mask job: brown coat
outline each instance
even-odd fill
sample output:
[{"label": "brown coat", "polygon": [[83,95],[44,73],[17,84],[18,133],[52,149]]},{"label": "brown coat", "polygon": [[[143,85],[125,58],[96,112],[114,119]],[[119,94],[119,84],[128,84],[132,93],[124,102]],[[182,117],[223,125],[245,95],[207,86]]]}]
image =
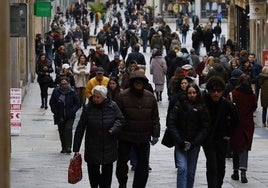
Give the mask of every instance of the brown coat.
[{"label": "brown coat", "polygon": [[142,143],[150,141],[151,137],[160,137],[160,128],[159,115],[158,108],[156,100],[154,96],[150,91],[144,90],[144,93],[142,97],[138,97],[133,94],[130,89],[126,89],[121,92],[119,96],[118,105],[122,112],[125,118],[126,124],[122,131],[121,136],[120,134],[120,139],[131,142],[138,143]]}]

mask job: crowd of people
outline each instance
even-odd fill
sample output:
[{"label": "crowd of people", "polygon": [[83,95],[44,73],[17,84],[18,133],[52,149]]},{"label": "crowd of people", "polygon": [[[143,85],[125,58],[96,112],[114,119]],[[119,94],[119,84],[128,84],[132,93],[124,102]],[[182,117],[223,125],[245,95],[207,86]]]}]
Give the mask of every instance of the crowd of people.
[{"label": "crowd of people", "polygon": [[[174,144],[174,159],[177,170],[177,188],[189,188],[194,186],[194,181],[199,152],[202,146],[206,157],[207,177],[208,188],[221,187],[225,174],[225,159],[228,154],[232,154],[234,174],[230,177],[234,180],[239,180],[239,169],[241,173],[240,178],[242,183],[247,183],[248,152],[251,148],[254,129],[253,115],[256,109],[259,94],[262,108],[262,119],[263,127],[267,126],[267,112],[268,68],[260,65],[257,61],[254,54],[236,48],[232,40],[227,40],[222,49],[219,45],[219,36],[213,30],[211,24],[207,24],[203,27],[195,23],[192,34],[192,47],[189,51],[183,45],[186,41],[186,34],[190,28],[186,15],[184,21],[187,26],[186,33],[181,26],[182,44],[178,31],[171,31],[170,26],[162,20],[153,25],[149,25],[148,16],[142,5],[137,7],[132,1],[128,1],[123,15],[116,9],[117,3],[108,4],[108,9],[115,13],[113,19],[103,23],[103,27],[96,33],[97,43],[96,47],[87,49],[89,36],[90,26],[94,19],[90,19],[90,15],[85,11],[86,7],[77,3],[70,8],[79,9],[81,14],[67,14],[65,20],[60,10],[52,22],[50,31],[46,33],[45,40],[38,34],[36,41],[36,71],[41,93],[41,108],[48,109],[48,96],[47,92],[49,87],[54,87],[49,103],[54,116],[54,122],[58,127],[62,150],[61,153],[79,152],[83,138],[85,137],[85,157],[91,187],[110,187],[112,182],[113,164],[116,160],[116,175],[120,188],[126,187],[128,178],[128,160],[135,161],[133,187],[139,188],[146,187],[149,174],[150,145],[156,145],[160,136],[160,119],[158,109],[158,103],[162,101],[162,97],[165,85],[167,90],[169,104],[166,118],[167,134]],[[82,112],[73,138],[72,131],[76,113],[81,108]],[[152,76],[153,87],[146,75],[146,65],[150,65],[149,71]],[[207,52],[204,58],[198,55],[203,44]],[[150,46],[151,57],[147,63],[144,54]],[[54,70],[56,77],[51,85],[51,74]],[[70,24],[69,29],[66,33],[65,24]]]}]

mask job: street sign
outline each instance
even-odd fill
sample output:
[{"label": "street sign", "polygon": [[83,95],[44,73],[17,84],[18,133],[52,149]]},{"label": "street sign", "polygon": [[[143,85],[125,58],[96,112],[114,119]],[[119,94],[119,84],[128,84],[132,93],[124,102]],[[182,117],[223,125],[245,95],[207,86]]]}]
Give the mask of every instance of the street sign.
[{"label": "street sign", "polygon": [[35,2],[34,7],[34,14],[35,16],[44,17],[51,17],[51,11],[52,7],[51,6],[51,2]]}]

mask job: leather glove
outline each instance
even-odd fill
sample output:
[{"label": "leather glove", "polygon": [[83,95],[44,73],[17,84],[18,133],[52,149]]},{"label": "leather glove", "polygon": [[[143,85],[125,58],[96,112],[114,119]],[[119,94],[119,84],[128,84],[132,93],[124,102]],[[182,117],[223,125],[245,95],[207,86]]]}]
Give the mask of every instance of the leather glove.
[{"label": "leather glove", "polygon": [[150,141],[152,145],[155,145],[158,141],[158,137],[152,137],[152,139]]}]

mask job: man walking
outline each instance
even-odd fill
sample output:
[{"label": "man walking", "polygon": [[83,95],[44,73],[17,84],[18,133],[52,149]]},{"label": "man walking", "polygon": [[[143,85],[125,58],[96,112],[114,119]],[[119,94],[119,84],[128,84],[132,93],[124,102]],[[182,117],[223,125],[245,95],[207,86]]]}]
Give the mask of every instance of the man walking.
[{"label": "man walking", "polygon": [[130,74],[129,88],[121,92],[119,98],[118,105],[122,112],[125,118],[126,124],[122,131],[121,135],[119,136],[118,147],[118,157],[116,171],[116,176],[118,180],[119,184],[119,188],[126,188],[128,177],[127,175],[128,171],[128,165],[127,165],[130,155],[130,151],[132,146],[136,154],[137,162],[136,169],[134,173],[133,188],[145,188],[149,174],[148,167],[149,163],[150,141],[152,145],[157,144],[160,133],[160,121],[157,103],[154,95],[150,92],[144,89],[144,85],[149,81],[141,71],[137,70]]},{"label": "man walking", "polygon": [[207,178],[208,188],[218,188],[222,187],[223,181],[225,174],[225,158],[226,154],[227,142],[230,138],[235,128],[239,121],[238,113],[236,109],[233,104],[222,96],[225,86],[223,79],[217,76],[212,76],[208,81],[206,85],[207,92],[204,96],[205,102],[209,112],[211,120],[210,121],[210,131],[208,137],[203,145],[203,149],[206,157],[206,163],[207,173],[206,171]]}]

